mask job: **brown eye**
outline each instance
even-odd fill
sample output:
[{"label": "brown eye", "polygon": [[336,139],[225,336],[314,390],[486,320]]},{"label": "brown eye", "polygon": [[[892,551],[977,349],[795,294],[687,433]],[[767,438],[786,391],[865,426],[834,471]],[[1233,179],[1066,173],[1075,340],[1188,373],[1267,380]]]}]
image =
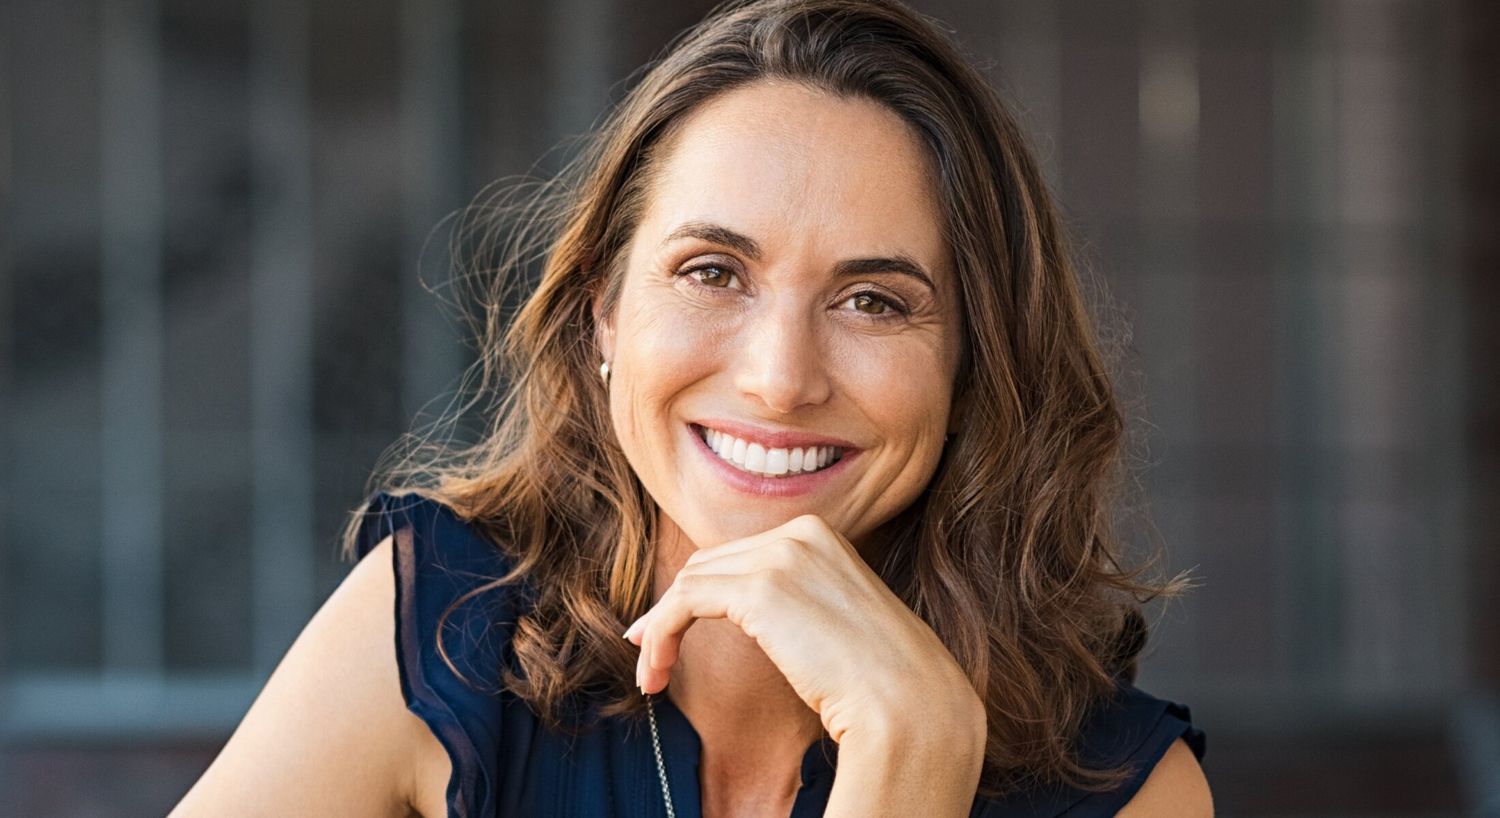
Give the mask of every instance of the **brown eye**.
[{"label": "brown eye", "polygon": [[685,270],[681,275],[690,276],[703,285],[712,288],[728,289],[733,276],[732,272],[721,267],[713,265],[706,265]]},{"label": "brown eye", "polygon": [[862,293],[852,297],[856,309],[871,315],[884,315],[892,309],[891,304],[884,299],[870,293]]},{"label": "brown eye", "polygon": [[703,283],[713,286],[720,287],[727,286],[730,278],[729,274],[725,271],[716,267],[707,267],[705,268],[699,268],[698,272],[703,274],[699,280]]}]

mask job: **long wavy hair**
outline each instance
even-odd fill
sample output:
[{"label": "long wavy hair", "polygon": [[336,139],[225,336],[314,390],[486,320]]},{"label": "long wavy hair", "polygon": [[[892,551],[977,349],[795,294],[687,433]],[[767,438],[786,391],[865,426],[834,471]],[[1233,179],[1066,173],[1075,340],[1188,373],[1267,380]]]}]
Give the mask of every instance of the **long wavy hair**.
[{"label": "long wavy hair", "polygon": [[[478,388],[447,420],[394,446],[370,483],[388,490],[416,492],[446,504],[512,558],[513,570],[470,593],[486,593],[525,580],[535,601],[515,622],[512,647],[517,668],[500,668],[493,688],[519,696],[551,729],[576,730],[568,705],[587,699],[598,716],[641,716],[645,702],[632,683],[636,649],[618,634],[650,606],[658,509],[631,469],[612,429],[595,339],[594,298],[611,314],[622,287],[624,255],[663,155],[686,115],[717,94],[763,79],[792,80],[838,96],[868,98],[909,122],[934,160],[935,180],[961,289],[964,348],[954,394],[964,419],[921,497],[886,525],[889,555],[877,569],[896,594],[939,635],[986,704],[989,734],[980,794],[994,796],[1039,783],[1060,783],[1092,790],[1113,787],[1128,771],[1089,768],[1078,760],[1076,738],[1091,707],[1134,673],[1147,632],[1141,604],[1182,592],[1189,580],[1145,578],[1158,556],[1129,568],[1121,556],[1114,508],[1131,482],[1124,456],[1124,420],[1055,205],[1018,124],[979,72],[933,22],[893,0],[761,0],[725,3],[668,46],[559,175],[539,183],[513,184],[475,200],[454,232],[455,281],[468,286],[479,357],[464,382]],[[469,442],[454,443],[443,426],[480,407],[483,430]],[[345,533],[346,558],[362,517],[356,511]]]}]

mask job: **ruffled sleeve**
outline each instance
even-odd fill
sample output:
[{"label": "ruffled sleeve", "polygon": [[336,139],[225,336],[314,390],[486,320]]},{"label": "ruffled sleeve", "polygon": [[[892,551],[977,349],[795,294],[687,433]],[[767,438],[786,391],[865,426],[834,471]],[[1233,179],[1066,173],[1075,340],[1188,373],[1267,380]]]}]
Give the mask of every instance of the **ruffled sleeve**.
[{"label": "ruffled sleeve", "polygon": [[1000,801],[976,802],[971,818],[1019,818],[1023,816],[1064,816],[1068,818],[1091,818],[1095,816],[1113,816],[1135,796],[1156,764],[1178,738],[1183,738],[1201,764],[1206,754],[1206,733],[1194,725],[1188,705],[1155,697],[1121,679],[1113,696],[1097,704],[1084,724],[1080,738],[1079,757],[1082,764],[1095,770],[1127,765],[1131,772],[1124,782],[1111,791],[1093,793],[1070,788],[1058,788],[1015,795]]},{"label": "ruffled sleeve", "polygon": [[[515,622],[517,594],[511,586],[472,594],[510,569],[509,558],[443,505],[414,493],[400,496],[380,492],[367,499],[357,536],[357,555],[360,560],[388,536],[394,535],[393,564],[395,579],[395,645],[402,696],[409,710],[421,718],[446,750],[453,767],[446,794],[449,815],[455,818],[488,818],[494,814],[497,753],[503,728],[501,698],[497,695],[500,667],[510,661],[510,638]],[[457,603],[442,625],[442,642],[452,663],[468,679],[468,683],[450,668],[438,650],[439,620]]]},{"label": "ruffled sleeve", "polygon": [[1123,681],[1117,695],[1100,706],[1086,727],[1081,755],[1087,764],[1096,768],[1128,764],[1133,772],[1122,785],[1109,793],[1093,793],[1082,797],[1061,814],[1070,818],[1113,815],[1125,806],[1139,790],[1157,763],[1178,738],[1183,739],[1201,764],[1206,754],[1206,733],[1192,723],[1191,712],[1187,705],[1155,697]]}]

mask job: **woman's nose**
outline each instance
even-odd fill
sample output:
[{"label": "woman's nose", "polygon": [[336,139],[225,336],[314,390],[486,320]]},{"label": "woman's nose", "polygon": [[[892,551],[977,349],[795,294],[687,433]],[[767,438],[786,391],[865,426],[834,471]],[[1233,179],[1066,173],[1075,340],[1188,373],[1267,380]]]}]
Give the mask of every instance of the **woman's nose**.
[{"label": "woman's nose", "polygon": [[829,365],[811,318],[805,309],[784,305],[769,310],[745,327],[745,336],[736,360],[735,383],[742,393],[758,399],[770,411],[787,414],[805,405],[825,403],[831,392]]}]

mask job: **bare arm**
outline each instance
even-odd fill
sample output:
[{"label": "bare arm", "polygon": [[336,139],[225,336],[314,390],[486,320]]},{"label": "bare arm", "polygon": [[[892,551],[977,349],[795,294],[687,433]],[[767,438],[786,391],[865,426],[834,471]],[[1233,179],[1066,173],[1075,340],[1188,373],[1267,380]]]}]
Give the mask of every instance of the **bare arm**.
[{"label": "bare arm", "polygon": [[216,759],[168,818],[281,816],[314,814],[438,818],[445,813],[444,790],[451,768],[445,752],[425,724],[406,708],[400,693],[395,648],[393,542],[388,537],[361,560],[333,593],[296,640]]},{"label": "bare arm", "polygon": [[1209,785],[1196,757],[1183,739],[1178,738],[1155,766],[1141,788],[1119,814],[1123,818],[1147,818],[1151,816],[1181,816],[1185,818],[1212,818],[1214,811]]}]

